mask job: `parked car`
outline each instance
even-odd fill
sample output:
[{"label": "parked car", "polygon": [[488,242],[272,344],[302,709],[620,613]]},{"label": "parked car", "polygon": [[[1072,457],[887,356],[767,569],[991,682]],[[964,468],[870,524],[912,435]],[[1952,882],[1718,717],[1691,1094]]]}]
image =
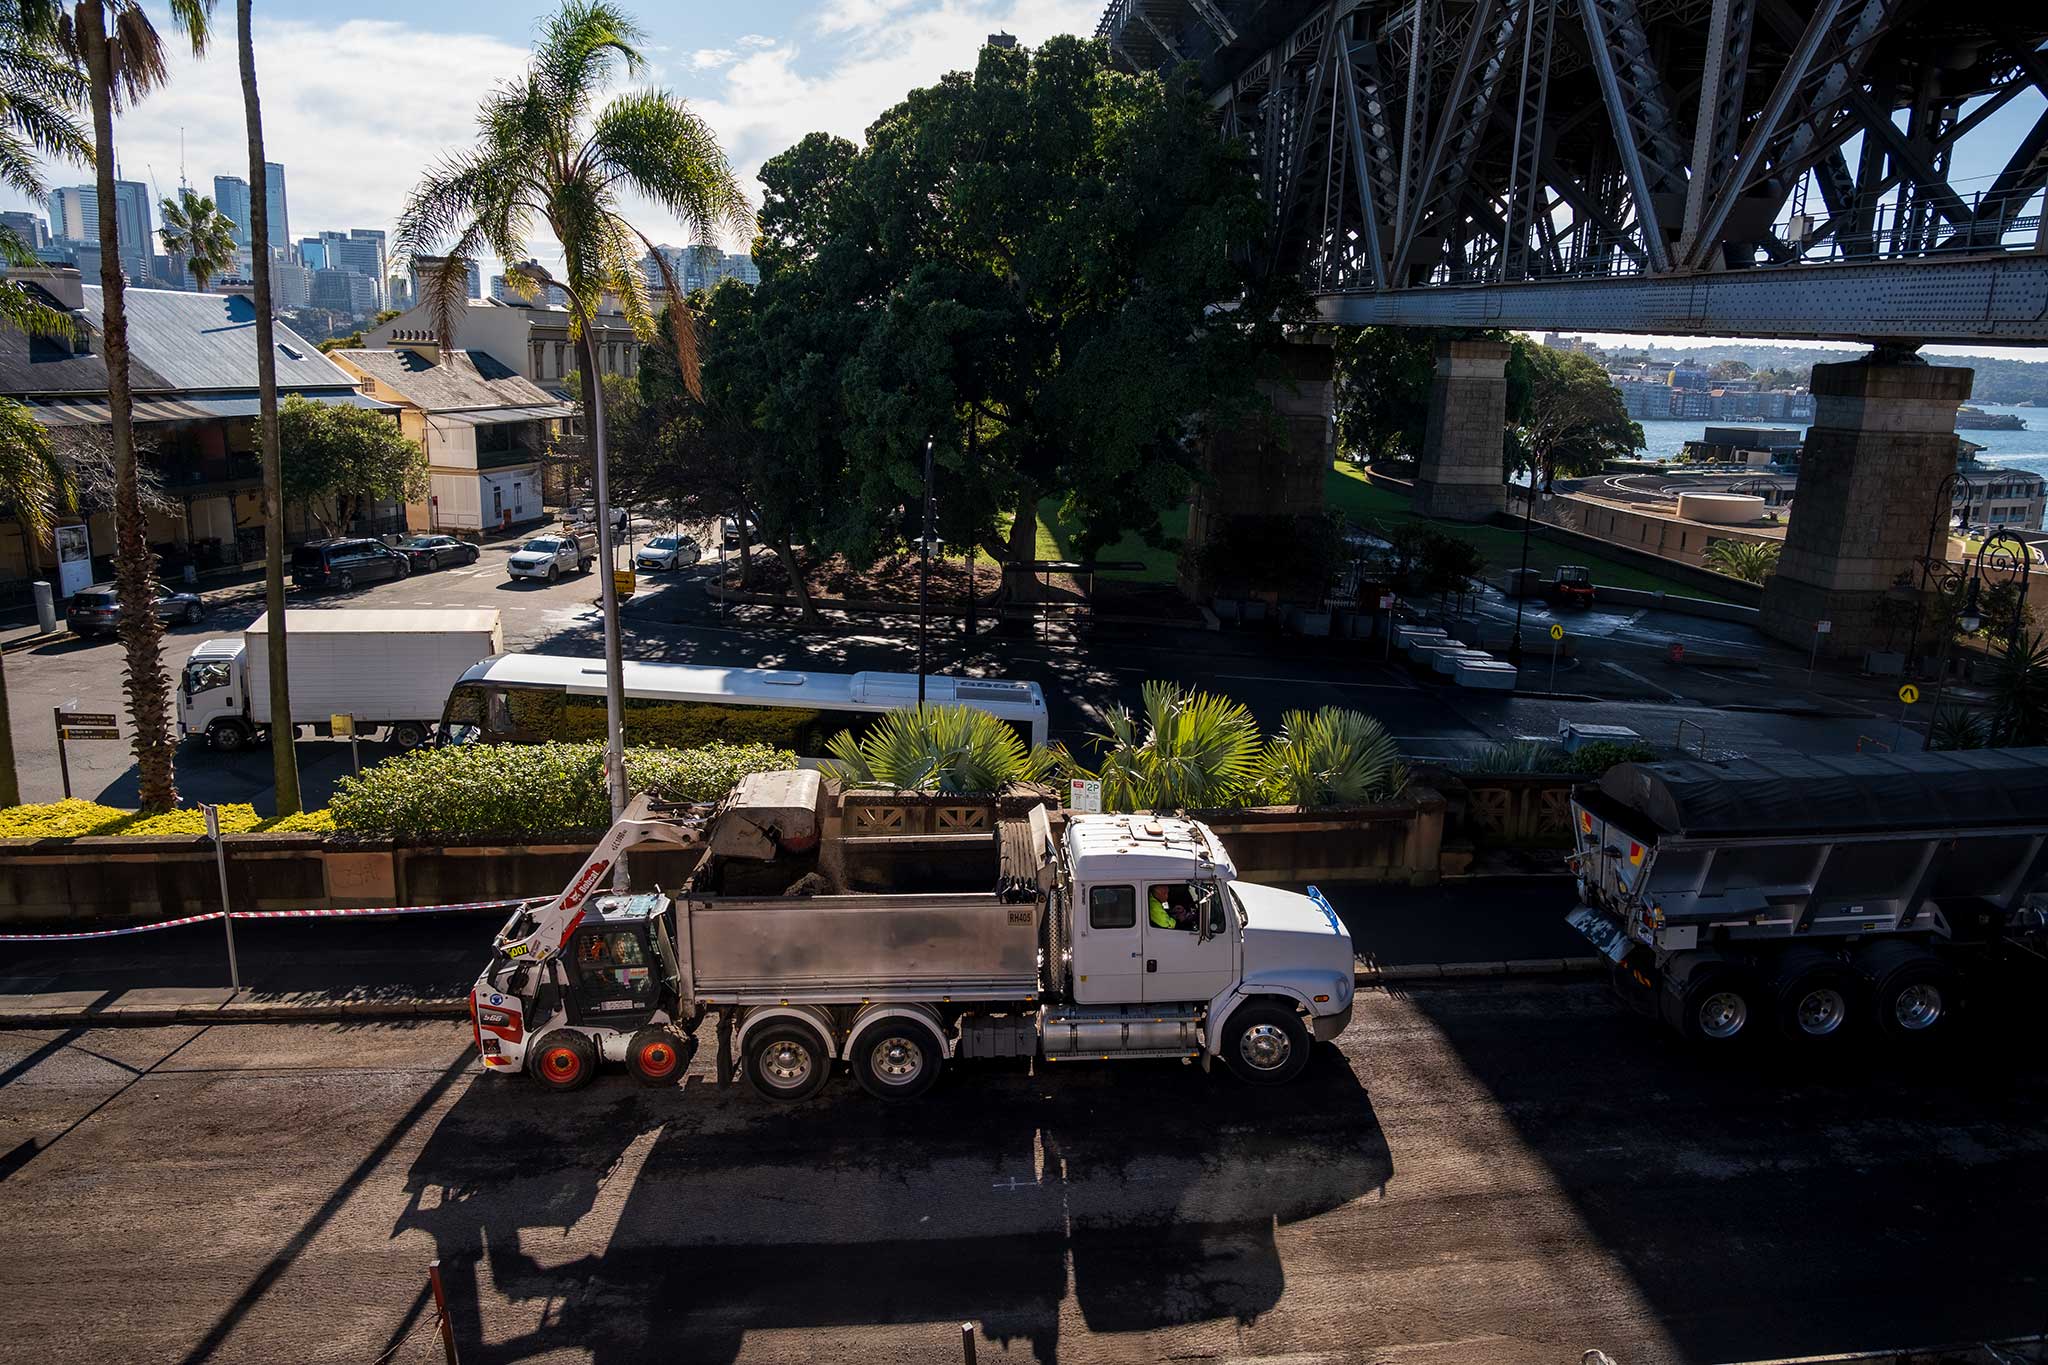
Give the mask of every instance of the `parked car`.
[{"label": "parked car", "polygon": [[654,537],[636,553],[635,564],[637,569],[650,572],[658,572],[695,565],[702,560],[702,551],[694,539],[688,536],[667,535]]},{"label": "parked car", "polygon": [[408,556],[375,540],[363,538],[335,538],[309,542],[296,548],[292,560],[294,585],[313,590],[330,588],[347,592],[359,584],[408,576],[412,570],[412,562]]},{"label": "parked car", "polygon": [[474,564],[480,559],[480,546],[445,535],[422,535],[409,537],[399,542],[396,548],[409,559],[415,571],[433,571],[451,564]]},{"label": "parked car", "polygon": [[[67,606],[67,623],[72,633],[82,638],[94,638],[115,633],[122,615],[114,585],[96,585],[72,596]],[[179,591],[160,585],[154,590],[158,618],[168,623],[197,624],[205,617],[204,601],[195,593]]]},{"label": "parked car", "polygon": [[[720,519],[720,531],[723,547],[728,550],[737,550],[740,545],[740,524],[735,518],[728,516]],[[746,530],[750,540],[758,539],[758,527],[750,516],[746,521]]]},{"label": "parked car", "polygon": [[507,566],[510,579],[539,578],[552,584],[565,571],[588,572],[596,557],[596,538],[593,533],[571,530],[534,537],[508,556]]}]

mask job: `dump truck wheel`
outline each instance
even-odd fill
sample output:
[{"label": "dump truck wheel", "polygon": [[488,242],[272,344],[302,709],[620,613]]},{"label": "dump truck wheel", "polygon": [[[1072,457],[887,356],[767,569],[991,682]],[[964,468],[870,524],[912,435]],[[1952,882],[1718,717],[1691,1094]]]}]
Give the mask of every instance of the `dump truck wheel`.
[{"label": "dump truck wheel", "polygon": [[1871,1007],[1878,1031],[1896,1042],[1920,1043],[1943,1037],[1953,1030],[1952,1020],[1960,1003],[1960,986],[1956,973],[1936,955],[1916,945],[1901,943],[1877,943],[1860,953],[1857,965],[1871,985]]},{"label": "dump truck wheel", "polygon": [[1732,968],[1714,967],[1695,971],[1678,1000],[1672,1024],[1690,1042],[1717,1050],[1731,1050],[1744,1044],[1758,1031],[1760,993],[1746,976]]},{"label": "dump truck wheel", "polygon": [[848,1054],[855,1080],[871,1095],[881,1099],[909,1099],[923,1094],[937,1082],[944,1063],[943,1046],[930,1028],[914,1019],[890,1016],[870,1023],[855,1036]]},{"label": "dump truck wheel", "polygon": [[1862,980],[1845,963],[1824,953],[1792,953],[1780,964],[1771,987],[1776,1026],[1787,1039],[1802,1046],[1838,1046],[1861,1031]]},{"label": "dump truck wheel", "polygon": [[1253,1085],[1277,1085],[1293,1080],[1307,1064],[1312,1039],[1298,1014],[1290,1008],[1268,1001],[1251,1001],[1237,1009],[1224,1029],[1222,1054],[1226,1062],[1239,1079]]},{"label": "dump truck wheel", "polygon": [[672,1087],[687,1069],[688,1060],[684,1044],[666,1028],[650,1027],[635,1033],[628,1046],[627,1065],[633,1076],[643,1084],[652,1087]]},{"label": "dump truck wheel", "polygon": [[570,1029],[556,1029],[538,1039],[531,1065],[532,1074],[545,1087],[558,1092],[572,1091],[587,1085],[594,1076],[597,1064],[597,1050],[585,1035]]},{"label": "dump truck wheel", "polygon": [[748,1037],[744,1051],[744,1071],[750,1085],[764,1097],[792,1103],[815,1095],[830,1079],[831,1059],[823,1039],[809,1025],[793,1020],[786,1020],[764,1025]]}]

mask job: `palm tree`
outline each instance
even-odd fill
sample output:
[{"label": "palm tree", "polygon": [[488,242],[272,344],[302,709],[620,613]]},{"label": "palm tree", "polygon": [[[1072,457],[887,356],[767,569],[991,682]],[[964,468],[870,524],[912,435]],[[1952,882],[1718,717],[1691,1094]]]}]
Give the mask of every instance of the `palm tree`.
[{"label": "palm tree", "polygon": [[[37,202],[48,193],[41,169],[42,158],[57,158],[84,165],[92,161],[92,139],[74,115],[86,100],[86,83],[57,41],[57,11],[32,4],[0,5],[0,183]],[[69,335],[80,330],[73,316],[50,305],[19,281],[0,282],[0,322],[30,334]],[[37,265],[31,247],[10,230],[0,228],[0,259],[13,266]]]},{"label": "palm tree", "polygon": [[1327,706],[1315,712],[1291,711],[1284,715],[1281,732],[1268,743],[1260,761],[1258,787],[1265,800],[1307,808],[1355,806],[1394,798],[1407,783],[1407,771],[1399,759],[1399,743],[1378,720],[1358,711]]},{"label": "palm tree", "polygon": [[[750,235],[753,215],[713,132],[685,103],[658,89],[620,94],[596,109],[597,96],[621,65],[629,75],[641,69],[642,30],[623,10],[605,0],[570,0],[546,23],[526,75],[491,92],[480,109],[481,136],[474,149],[442,159],[413,191],[399,221],[394,248],[399,257],[443,256],[422,282],[444,355],[452,352],[456,312],[466,299],[469,262],[486,253],[508,262],[507,276],[528,298],[550,283],[565,289],[580,353],[581,386],[596,474],[601,554],[609,561],[611,533],[603,449],[604,428],[598,356],[586,321],[611,294],[643,339],[656,330],[639,258],[651,256],[661,274],[679,366],[692,396],[701,396],[695,330],[668,262],[624,215],[622,197],[630,192],[648,198],[708,239],[722,232]],[[600,580],[605,615],[610,784],[615,811],[623,807],[625,788],[622,754],[623,679],[612,577]],[[529,260],[529,237],[543,228],[562,248],[562,269],[554,275]]]},{"label": "palm tree", "polygon": [[[251,0],[237,0],[237,34],[250,166],[252,265],[259,377],[259,424],[265,524],[265,598],[270,627],[267,638],[270,703],[272,716],[291,716],[283,548],[283,503],[280,434],[275,366],[272,278],[267,211],[267,171],[252,35]],[[288,725],[272,725],[271,736],[276,812],[282,817],[302,810],[293,728]]]},{"label": "palm tree", "polygon": [[1055,755],[1044,748],[1030,748],[1010,725],[984,710],[962,705],[933,705],[918,709],[906,708],[888,712],[858,740],[849,729],[830,738],[826,748],[836,761],[825,765],[829,774],[850,785],[887,787],[895,790],[996,795],[1016,784],[1040,781],[1054,768]]},{"label": "palm tree", "polygon": [[[0,498],[12,507],[28,546],[38,546],[50,533],[54,514],[60,504],[69,507],[73,499],[73,488],[53,449],[47,430],[20,403],[0,398]],[[4,666],[0,666],[0,807],[19,805],[20,799],[11,729],[11,715],[6,695]]]},{"label": "palm tree", "polygon": [[1761,583],[1773,573],[1782,547],[1781,542],[1755,542],[1722,539],[1711,542],[1703,556],[1705,567],[1750,583]]},{"label": "palm tree", "polygon": [[200,292],[204,292],[209,282],[225,274],[235,261],[234,223],[219,211],[212,199],[181,187],[177,201],[166,197],[161,201],[160,212],[163,222],[159,237],[166,252],[174,256],[183,256]]},{"label": "palm tree", "polygon": [[1107,714],[1108,733],[1094,736],[1106,745],[1099,772],[1104,809],[1125,811],[1217,808],[1239,804],[1256,789],[1261,737],[1249,709],[1229,698],[1154,679],[1141,688],[1142,723],[1121,705]]},{"label": "palm tree", "polygon": [[[155,571],[138,484],[124,293],[116,212],[113,122],[116,109],[130,108],[168,79],[164,44],[139,0],[79,0],[57,18],[58,42],[84,68],[92,117],[102,264],[103,315],[101,327],[115,468],[116,586],[138,771],[140,804],[145,811],[169,810],[177,803],[169,682],[162,663],[162,625],[153,606]],[[167,0],[173,22],[185,32],[196,55],[204,52],[213,0]],[[50,0],[20,0],[24,12],[36,11]]]}]

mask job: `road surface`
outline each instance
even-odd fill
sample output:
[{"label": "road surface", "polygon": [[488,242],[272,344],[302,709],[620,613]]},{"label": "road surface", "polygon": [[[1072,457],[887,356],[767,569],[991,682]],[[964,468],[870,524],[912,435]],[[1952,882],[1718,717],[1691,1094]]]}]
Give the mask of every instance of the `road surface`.
[{"label": "road surface", "polygon": [[813,1104],[786,1110],[707,1083],[708,1047],[682,1089],[644,1090],[613,1074],[567,1098],[468,1070],[462,1026],[241,1026],[0,1034],[0,1215],[10,1259],[0,1359],[25,1362],[348,1361],[439,1359],[422,1314],[425,1265],[443,1259],[464,1362],[957,1362],[959,1321],[980,1323],[982,1361],[1238,1360],[1569,1365],[1597,1345],[1623,1365],[1739,1360],[2038,1331],[2048,1307],[2042,1229],[2048,1214],[2048,1086],[2027,1048],[1977,1044],[1918,1062],[1853,1061],[1830,1071],[1707,1065],[1622,1013],[1593,984],[1508,983],[1363,994],[1353,1025],[1294,1088],[1265,1092],[1163,1062],[1086,1066],[1039,1079],[1018,1063],[961,1068],[921,1103],[887,1108],[840,1080]]}]

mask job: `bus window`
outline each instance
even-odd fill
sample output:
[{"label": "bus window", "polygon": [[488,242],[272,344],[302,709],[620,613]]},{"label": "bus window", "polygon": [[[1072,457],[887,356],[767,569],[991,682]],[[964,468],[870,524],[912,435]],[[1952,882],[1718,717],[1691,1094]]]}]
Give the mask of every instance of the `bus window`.
[{"label": "bus window", "polygon": [[440,742],[444,744],[461,744],[477,742],[483,735],[484,708],[483,689],[475,684],[459,684],[452,692],[444,711],[439,731]]}]

